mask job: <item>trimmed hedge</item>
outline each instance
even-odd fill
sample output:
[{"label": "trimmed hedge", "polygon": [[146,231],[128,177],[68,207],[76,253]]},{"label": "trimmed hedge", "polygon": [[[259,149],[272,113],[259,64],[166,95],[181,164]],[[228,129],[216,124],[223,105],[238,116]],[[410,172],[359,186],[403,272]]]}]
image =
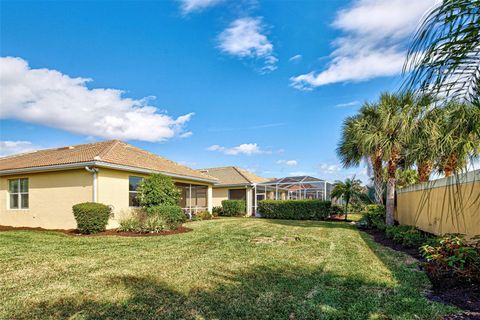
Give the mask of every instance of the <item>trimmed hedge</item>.
[{"label": "trimmed hedge", "polygon": [[263,200],[258,202],[258,211],[262,218],[281,219],[306,220],[323,220],[329,217],[331,206],[331,201],[313,200]]},{"label": "trimmed hedge", "polygon": [[346,212],[344,212],[344,208],[341,206],[336,204],[332,204],[334,205],[331,205],[330,212],[331,215],[342,215]]},{"label": "trimmed hedge", "polygon": [[77,223],[77,228],[81,233],[86,234],[91,234],[100,232],[105,231],[111,212],[111,208],[105,204],[89,202],[77,204],[72,207],[73,213]]},{"label": "trimmed hedge", "polygon": [[244,216],[246,213],[246,201],[242,200],[223,200],[222,203],[222,210],[221,215],[224,216]]}]

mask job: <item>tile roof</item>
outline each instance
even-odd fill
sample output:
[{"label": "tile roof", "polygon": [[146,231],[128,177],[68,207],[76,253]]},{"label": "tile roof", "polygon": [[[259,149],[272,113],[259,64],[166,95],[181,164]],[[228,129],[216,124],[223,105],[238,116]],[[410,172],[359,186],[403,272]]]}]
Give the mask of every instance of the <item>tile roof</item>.
[{"label": "tile roof", "polygon": [[56,165],[62,165],[96,161],[106,163],[132,167],[202,179],[213,180],[217,180],[216,178],[187,167],[119,140],[109,140],[103,142],[40,150],[32,152],[14,155],[0,158],[0,170],[5,170],[46,167]]},{"label": "tile roof", "polygon": [[239,168],[234,166],[230,166],[228,167],[223,167],[200,169],[199,171],[203,172],[220,180],[220,183],[216,184],[216,186],[226,185],[247,184],[260,183],[268,181],[269,179],[264,178],[254,174],[254,173]]}]

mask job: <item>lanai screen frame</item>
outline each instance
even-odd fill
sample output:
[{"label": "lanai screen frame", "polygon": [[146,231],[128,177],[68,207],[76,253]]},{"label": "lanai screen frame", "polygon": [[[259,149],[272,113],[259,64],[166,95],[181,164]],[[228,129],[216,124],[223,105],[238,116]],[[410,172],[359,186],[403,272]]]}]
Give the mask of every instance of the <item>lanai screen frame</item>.
[{"label": "lanai screen frame", "polygon": [[[272,180],[254,185],[255,195],[254,201],[255,201],[254,205],[255,213],[257,212],[257,196],[262,190],[266,194],[273,191],[275,196],[274,200],[279,200],[279,192],[286,191],[287,193],[287,198],[291,198],[292,193],[296,192],[296,199],[302,200],[302,191],[305,200],[307,192],[316,192],[316,199],[319,199],[318,194],[320,191],[322,194],[322,199],[327,201],[327,185],[332,185],[328,181],[310,176],[293,176],[291,177],[286,177]],[[298,191],[291,191],[293,186],[299,186]]]}]

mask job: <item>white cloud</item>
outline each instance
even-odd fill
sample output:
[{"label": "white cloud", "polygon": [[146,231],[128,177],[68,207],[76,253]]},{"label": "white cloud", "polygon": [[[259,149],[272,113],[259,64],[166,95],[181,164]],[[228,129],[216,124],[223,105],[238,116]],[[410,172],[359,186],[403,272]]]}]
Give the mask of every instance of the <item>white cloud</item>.
[{"label": "white cloud", "polygon": [[0,98],[0,118],[11,118],[61,129],[78,134],[108,138],[128,139],[150,141],[162,141],[176,136],[188,134],[184,132],[184,126],[194,114],[191,113],[174,118],[164,113],[160,113],[156,107],[149,105],[150,97],[139,99],[124,98],[121,90],[102,88],[89,89],[86,84],[92,79],[80,78],[73,78],[56,70],[44,69],[31,69],[24,59],[11,57],[1,57],[0,62],[0,90],[2,94]]},{"label": "white cloud", "polygon": [[197,11],[200,11],[209,7],[215,6],[216,5],[223,1],[224,0],[180,0],[181,4],[181,8],[183,13],[186,14]]},{"label": "white cloud", "polygon": [[243,154],[247,155],[260,154],[271,153],[271,151],[261,149],[256,143],[248,143],[246,144],[241,144],[238,146],[233,147],[229,148],[218,145],[213,145],[207,148],[207,150],[212,151],[216,151],[221,152],[227,155],[238,155]]},{"label": "white cloud", "polygon": [[0,141],[0,156],[4,156],[21,153],[30,152],[36,150],[35,146],[29,141],[10,141],[6,140],[4,141]]},{"label": "white cloud", "polygon": [[401,72],[406,54],[406,41],[416,28],[423,14],[435,4],[435,0],[357,0],[349,7],[339,11],[333,23],[334,27],[342,31],[343,35],[336,39],[333,43],[335,49],[330,56],[331,61],[323,71],[304,74],[291,78],[291,85],[297,89],[310,90],[315,87],[333,83],[349,81],[365,81],[376,77],[397,75]]},{"label": "white cloud", "polygon": [[336,105],[334,106],[338,108],[349,107],[356,106],[360,104],[360,102],[358,101],[350,101],[352,102],[342,103]]},{"label": "white cloud", "polygon": [[264,64],[260,72],[271,72],[277,68],[276,64],[278,60],[273,54],[273,45],[269,40],[265,34],[265,28],[261,17],[251,18],[252,17],[240,18],[233,21],[228,28],[221,32],[218,38],[220,51],[241,58],[263,59]]},{"label": "white cloud", "polygon": [[360,179],[364,184],[367,184],[371,181],[368,175],[368,171],[366,165],[362,163],[360,167],[356,168],[347,169],[343,168],[340,164],[334,163],[321,163],[318,167],[318,174],[319,178],[324,179],[328,181],[344,180],[347,178],[352,178],[354,175],[356,179]]},{"label": "white cloud", "polygon": [[333,164],[321,163],[319,167],[320,173],[327,173],[327,174],[339,172],[341,170],[341,166],[337,164]]},{"label": "white cloud", "polygon": [[277,164],[289,166],[296,166],[298,164],[297,160],[279,160],[278,159]]},{"label": "white cloud", "polygon": [[298,62],[302,59],[302,55],[298,54],[296,55],[295,55],[290,58],[289,57],[289,61],[294,62]]},{"label": "white cloud", "polygon": [[194,134],[190,131],[188,131],[186,132],[182,133],[178,136],[181,138],[187,138],[192,136]]}]

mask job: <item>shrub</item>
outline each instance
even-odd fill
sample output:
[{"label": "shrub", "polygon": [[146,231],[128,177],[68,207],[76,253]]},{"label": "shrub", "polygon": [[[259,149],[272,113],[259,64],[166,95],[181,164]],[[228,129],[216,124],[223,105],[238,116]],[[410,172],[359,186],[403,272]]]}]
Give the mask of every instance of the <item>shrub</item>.
[{"label": "shrub", "polygon": [[376,228],[381,230],[385,230],[386,224],[385,226],[385,221],[386,213],[384,205],[378,205],[372,204],[366,206],[365,210],[361,219],[360,224],[368,228]]},{"label": "shrub", "polygon": [[359,213],[365,211],[367,204],[366,206],[363,202],[357,201],[354,202],[348,205],[347,209],[349,214],[352,213]]},{"label": "shrub", "polygon": [[212,215],[215,217],[220,216],[218,215],[222,215],[223,210],[221,206],[216,206],[218,207],[213,207],[212,211]]},{"label": "shrub", "polygon": [[183,211],[179,206],[173,205],[161,205],[157,206],[150,207],[145,209],[147,218],[152,217],[156,217],[159,219],[163,219],[165,227],[165,229],[174,230],[181,226],[186,220],[186,216]]},{"label": "shrub", "polygon": [[385,232],[386,236],[396,242],[406,247],[413,248],[418,248],[423,245],[432,241],[433,236],[418,229],[413,226],[403,225],[401,226],[385,226]]},{"label": "shrub", "polygon": [[330,215],[340,215],[344,214],[344,209],[341,205],[333,204],[330,209]]},{"label": "shrub", "polygon": [[140,209],[132,211],[131,215],[121,220],[120,223],[119,231],[132,232],[144,232],[157,233],[163,230],[175,230],[186,221],[186,217],[181,208],[177,206],[160,205],[160,206],[151,207],[146,209]]},{"label": "shrub", "polygon": [[118,229],[119,231],[128,232],[142,232],[142,222],[144,219],[139,216],[138,213],[134,213],[129,216],[122,219],[121,219],[119,228]]},{"label": "shrub", "polygon": [[414,248],[418,248],[427,243],[431,243],[433,241],[434,237],[431,235],[422,231],[412,227],[413,229],[404,233],[402,236],[402,244],[406,247]]},{"label": "shrub", "polygon": [[244,216],[246,213],[246,201],[242,200],[223,200],[222,203],[222,215],[225,216]]},{"label": "shrub", "polygon": [[178,204],[180,197],[180,192],[171,179],[172,178],[159,174],[153,174],[142,181],[139,185],[137,189],[138,195],[138,199],[141,206],[145,208],[162,205],[166,205],[175,206]]},{"label": "shrub", "polygon": [[162,231],[162,230],[169,229],[165,220],[163,217],[156,215],[147,215],[145,218],[141,227],[141,231],[143,232],[154,233],[158,233]]},{"label": "shrub", "polygon": [[201,211],[197,213],[196,216],[198,218],[201,220],[209,220],[213,218],[213,215],[208,211]]},{"label": "shrub", "polygon": [[425,268],[428,273],[434,277],[445,277],[456,276],[471,281],[480,281],[480,242],[478,238],[469,243],[465,240],[464,235],[452,234],[448,234],[438,239],[435,244],[427,244],[421,247],[422,254],[427,261],[425,264]]},{"label": "shrub", "polygon": [[258,202],[258,211],[263,218],[281,219],[310,220],[320,220],[328,218],[330,214],[331,205],[331,201],[313,200],[263,200]]},{"label": "shrub", "polygon": [[83,203],[77,204],[72,207],[74,216],[76,220],[78,230],[82,233],[87,234],[91,234],[100,232],[105,231],[111,212],[111,208],[106,205],[99,203],[87,202]]}]

